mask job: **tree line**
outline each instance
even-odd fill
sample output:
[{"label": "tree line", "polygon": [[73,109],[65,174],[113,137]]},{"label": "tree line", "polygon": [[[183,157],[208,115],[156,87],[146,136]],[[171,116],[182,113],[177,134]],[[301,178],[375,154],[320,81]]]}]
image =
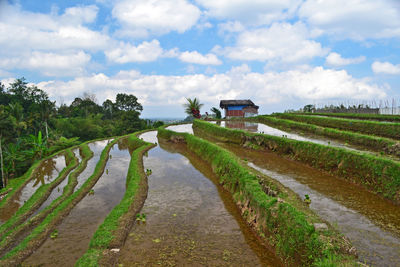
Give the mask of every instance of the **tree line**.
[{"label": "tree line", "polygon": [[98,138],[122,135],[149,128],[157,127],[163,124],[159,121],[155,123],[139,118],[143,108],[135,95],[118,93],[115,102],[108,99],[99,105],[94,94],[84,93],[81,97],[76,97],[70,105],[63,104],[57,107],[56,102],[50,100],[48,94],[34,85],[29,85],[23,77],[16,80],[7,87],[0,83],[0,159],[1,175],[0,188],[4,186],[8,180],[22,175],[35,161],[62,149],[75,145],[81,142]]}]

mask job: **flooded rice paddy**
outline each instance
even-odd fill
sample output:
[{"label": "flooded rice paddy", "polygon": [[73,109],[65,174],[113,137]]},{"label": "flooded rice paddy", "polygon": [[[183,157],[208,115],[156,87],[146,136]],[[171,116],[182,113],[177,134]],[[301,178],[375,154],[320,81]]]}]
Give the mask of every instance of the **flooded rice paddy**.
[{"label": "flooded rice paddy", "polygon": [[21,206],[33,195],[40,186],[50,183],[56,179],[61,171],[66,167],[65,156],[63,155],[57,155],[57,156],[43,161],[38,167],[30,181],[23,187],[21,191],[13,196],[10,200],[9,204],[1,208],[0,213],[0,224],[8,220],[18,209]]},{"label": "flooded rice paddy", "polygon": [[[149,184],[148,196],[141,213],[146,215],[146,222],[137,223],[132,229],[120,253],[119,262],[120,266],[232,266],[281,266],[280,262],[274,254],[260,244],[241,217],[229,193],[224,191],[218,186],[217,179],[213,174],[210,166],[195,155],[187,150],[184,144],[173,144],[161,141],[159,145],[148,152],[148,156],[144,158],[144,168],[153,170],[148,180]],[[157,132],[153,131],[141,135],[140,137],[149,142],[159,142],[156,137]],[[172,126],[176,131],[177,126]]]},{"label": "flooded rice paddy", "polygon": [[[114,206],[118,204],[122,198],[125,192],[126,177],[129,164],[131,158],[126,143],[120,141],[112,147],[108,161],[104,172],[96,184],[93,188],[93,194],[89,194],[78,203],[70,213],[57,228],[58,232],[58,237],[53,239],[48,238],[43,245],[22,264],[26,266],[73,266],[76,261],[85,253],[88,248],[89,242],[94,233]],[[100,141],[88,146],[98,152],[107,144],[107,141]],[[87,165],[94,165],[98,162],[90,160],[92,163]],[[90,176],[93,173],[85,173]],[[85,177],[82,181],[89,177]]]},{"label": "flooded rice paddy", "polygon": [[399,207],[380,197],[344,180],[339,179],[326,173],[316,170],[297,162],[280,157],[274,153],[244,149],[238,145],[219,143],[219,145],[229,150],[241,158],[247,160],[250,166],[270,177],[275,179],[296,193],[303,199],[306,193],[310,196],[311,200],[310,208],[322,218],[338,228],[341,233],[348,237],[359,253],[359,260],[373,266],[400,266],[400,211]]},{"label": "flooded rice paddy", "polygon": [[[67,185],[69,180],[67,176],[57,187],[53,189],[50,195],[46,200],[34,213],[31,217],[35,216],[37,214],[48,206],[56,199],[60,196],[62,195],[64,187]],[[78,160],[79,164],[82,160],[82,158],[79,151],[79,148],[75,149],[74,148],[73,152]],[[73,170],[69,173],[71,174],[74,170]]]}]

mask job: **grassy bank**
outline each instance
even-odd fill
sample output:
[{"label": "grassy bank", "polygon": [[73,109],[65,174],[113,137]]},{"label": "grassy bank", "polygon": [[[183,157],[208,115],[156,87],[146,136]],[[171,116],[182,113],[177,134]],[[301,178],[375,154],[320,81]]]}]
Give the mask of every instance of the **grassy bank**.
[{"label": "grassy bank", "polygon": [[7,231],[18,226],[19,225],[33,214],[35,210],[39,208],[49,196],[54,188],[57,186],[66,178],[70,171],[78,165],[78,160],[75,156],[71,149],[67,149],[64,154],[65,158],[66,165],[67,165],[51,183],[45,184],[39,187],[35,192],[17,211],[7,222],[0,226],[0,238],[3,238]]},{"label": "grassy bank", "polygon": [[134,222],[136,214],[139,212],[144,203],[147,193],[148,188],[146,175],[143,170],[143,163],[142,158],[144,153],[156,145],[142,141],[136,135],[138,134],[131,134],[128,140],[130,147],[134,148],[132,153],[127,176],[127,186],[126,191],[120,203],[116,205],[96,231],[90,242],[88,251],[76,262],[75,266],[108,266],[115,265],[118,253],[110,251],[110,249],[117,248],[121,248]]},{"label": "grassy bank", "polygon": [[68,215],[75,205],[82,199],[83,199],[90,190],[96,183],[103,173],[109,157],[108,156],[112,146],[121,138],[116,138],[107,145],[102,152],[99,160],[92,175],[88,178],[82,186],[59,205],[34,229],[28,237],[27,237],[3,257],[0,260],[0,266],[14,266],[20,264],[25,259],[47,239],[64,217]]},{"label": "grassy bank", "polygon": [[345,119],[329,117],[320,117],[309,115],[301,115],[285,113],[276,113],[272,115],[282,119],[287,119],[331,128],[337,128],[343,130],[347,130],[366,134],[386,137],[396,139],[400,139],[400,123],[385,123],[373,121],[358,120],[350,119]]},{"label": "grassy bank", "polygon": [[[261,238],[266,239],[268,243],[274,245],[278,254],[287,265],[318,266],[336,266],[346,262],[350,264],[355,263],[354,258],[340,251],[347,251],[341,235],[331,229],[320,232],[315,230],[313,223],[321,222],[319,218],[303,204],[296,194],[289,190],[273,179],[252,171],[232,153],[210,142],[186,133],[178,133],[159,127],[158,137],[178,142],[185,142],[190,150],[211,164],[214,172],[219,178],[220,184],[230,191],[242,212],[242,215],[257,232]],[[241,132],[231,132],[235,142],[242,142]],[[213,125],[205,122],[195,121],[195,124]],[[208,128],[211,132],[216,130]]]},{"label": "grassy bank", "polygon": [[374,114],[344,113],[301,113],[304,115],[315,115],[332,117],[345,118],[363,120],[388,121],[395,122],[400,122],[400,115],[390,115]]},{"label": "grassy bank", "polygon": [[78,166],[69,176],[68,180],[68,184],[64,187],[62,195],[56,199],[48,206],[31,219],[5,233],[0,243],[0,255],[9,249],[17,242],[19,238],[22,234],[36,226],[49,214],[63,201],[73,193],[74,189],[78,183],[77,178],[79,174],[83,172],[87,165],[88,160],[89,160],[93,157],[93,153],[88,146],[87,143],[85,143],[79,146],[80,152],[82,159]]},{"label": "grassy bank", "polygon": [[253,121],[269,125],[278,128],[282,130],[289,130],[300,131],[315,135],[327,137],[333,139],[340,140],[352,145],[364,147],[367,149],[378,152],[382,152],[388,155],[400,156],[400,143],[392,139],[357,133],[349,131],[345,131],[331,128],[321,127],[315,125],[284,119],[279,119],[271,116],[263,115],[246,119],[249,121]]},{"label": "grassy bank", "polygon": [[261,134],[250,133],[245,131],[224,128],[202,121],[196,120],[193,124],[194,128],[202,131],[224,141],[228,140],[237,144],[258,149],[268,149],[285,156],[289,157],[318,169],[329,172],[339,177],[361,185],[367,189],[388,199],[400,205],[400,164],[389,159],[381,158],[371,155],[358,153],[344,149],[307,142]]}]

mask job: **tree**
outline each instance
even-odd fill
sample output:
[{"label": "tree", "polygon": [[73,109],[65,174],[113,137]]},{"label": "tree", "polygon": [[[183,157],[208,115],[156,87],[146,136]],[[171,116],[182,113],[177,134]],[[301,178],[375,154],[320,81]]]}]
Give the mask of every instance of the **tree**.
[{"label": "tree", "polygon": [[104,101],[102,105],[104,114],[107,119],[112,119],[113,115],[113,112],[116,110],[115,105],[111,100],[107,99],[108,100]]},{"label": "tree", "polygon": [[186,98],[188,102],[183,105],[185,109],[185,113],[189,115],[189,116],[193,116],[195,118],[199,118],[201,117],[200,112],[200,108],[204,105],[200,103],[199,99],[195,98],[193,100],[190,98]]},{"label": "tree", "polygon": [[14,130],[14,125],[10,115],[6,112],[4,105],[0,105],[0,164],[1,172],[2,180],[1,178],[2,186],[4,188],[7,184],[7,180],[5,176],[4,169],[3,153],[2,148],[2,144],[4,136],[8,133],[9,136],[11,136]]},{"label": "tree", "polygon": [[312,112],[314,108],[314,106],[310,104],[306,105],[305,105],[303,109],[303,112]]},{"label": "tree", "polygon": [[143,109],[142,105],[139,103],[137,97],[133,95],[129,95],[121,93],[119,94],[117,94],[116,101],[115,105],[117,109],[124,111],[142,111]]},{"label": "tree", "polygon": [[215,118],[220,119],[221,119],[222,115],[221,117],[221,112],[218,108],[214,107],[212,108],[211,109],[211,113],[212,111],[215,115]]}]

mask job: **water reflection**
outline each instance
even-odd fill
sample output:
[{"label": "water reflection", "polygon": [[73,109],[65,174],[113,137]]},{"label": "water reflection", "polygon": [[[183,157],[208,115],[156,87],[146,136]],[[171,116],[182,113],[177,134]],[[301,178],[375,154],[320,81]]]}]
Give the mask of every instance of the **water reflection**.
[{"label": "water reflection", "polygon": [[[160,145],[148,152],[148,157],[144,158],[144,167],[151,169],[152,173],[149,177],[149,188],[148,197],[141,212],[146,214],[146,222],[134,226],[120,254],[119,263],[125,266],[137,265],[146,266],[161,265],[196,266],[204,265],[213,266],[229,265],[246,266],[279,266],[279,262],[267,251],[263,249],[259,257],[252,247],[235,218],[228,210],[226,202],[222,201],[220,192],[212,181],[214,179],[211,168],[199,158],[187,151],[183,144],[176,144],[172,145],[156,138],[157,131],[142,134],[140,138],[150,142],[158,142]],[[211,180],[207,179],[204,175],[210,175]],[[196,161],[196,169],[192,164]],[[236,206],[232,209],[237,213]]]},{"label": "water reflection", "polygon": [[[59,236],[55,239],[47,239],[44,244],[27,259],[23,264],[33,266],[41,265],[48,266],[73,266],[77,259],[83,255],[87,249],[91,238],[98,227],[109,213],[120,201],[125,193],[126,185],[126,177],[130,159],[130,155],[128,149],[121,143],[113,146],[110,152],[110,156],[106,165],[105,170],[93,188],[93,194],[85,196],[73,209],[70,213],[57,228]],[[90,148],[98,151],[107,144],[108,140],[88,144]],[[87,178],[86,174],[81,182]],[[125,149],[120,151],[120,147]],[[97,163],[92,161],[93,165]]]}]

